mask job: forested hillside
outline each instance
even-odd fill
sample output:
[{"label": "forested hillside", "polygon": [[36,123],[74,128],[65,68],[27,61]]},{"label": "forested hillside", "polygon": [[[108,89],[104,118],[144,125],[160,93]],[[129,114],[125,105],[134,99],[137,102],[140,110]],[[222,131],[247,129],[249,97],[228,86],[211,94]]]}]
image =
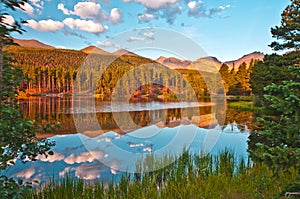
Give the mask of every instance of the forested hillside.
[{"label": "forested hillside", "polygon": [[106,53],[104,54],[99,53],[91,54],[81,51],[61,49],[52,49],[32,48],[17,46],[9,46],[5,48],[5,52],[14,60],[13,65],[21,67],[24,73],[30,80],[24,81],[20,88],[26,94],[70,94],[75,92],[81,94],[96,94],[103,99],[108,99],[115,93],[127,96],[134,93],[134,98],[139,99],[143,99],[147,98],[165,100],[176,100],[175,94],[178,96],[186,96],[189,100],[194,94],[189,91],[188,87],[192,87],[197,97],[200,98],[211,93],[224,93],[223,87],[212,82],[223,82],[224,87],[226,94],[241,95],[249,95],[251,92],[249,81],[252,68],[255,63],[253,60],[249,65],[242,63],[236,71],[235,67],[230,70],[226,64],[223,64],[220,69],[222,80],[216,74],[208,72],[203,72],[199,73],[198,70],[184,69],[171,70],[167,67],[160,64],[150,59],[135,55],[126,54],[121,56]]}]

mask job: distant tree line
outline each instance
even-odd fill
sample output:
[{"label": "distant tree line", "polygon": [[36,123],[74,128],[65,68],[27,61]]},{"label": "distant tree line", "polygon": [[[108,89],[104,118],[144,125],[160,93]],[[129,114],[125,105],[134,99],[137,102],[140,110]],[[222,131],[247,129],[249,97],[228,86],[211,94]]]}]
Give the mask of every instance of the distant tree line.
[{"label": "distant tree line", "polygon": [[230,70],[229,66],[224,63],[221,67],[219,71],[221,76],[223,80],[224,88],[225,92],[229,95],[249,95],[252,93],[252,89],[250,83],[250,76],[252,72],[254,65],[259,61],[255,60],[251,60],[251,61],[248,65],[244,62],[240,65],[239,65],[237,70],[234,65]]},{"label": "distant tree line", "polygon": [[[163,85],[162,89],[166,87],[172,88],[174,93],[179,96],[185,96],[187,100],[195,96],[200,98],[213,93],[225,93],[215,81],[221,81],[217,74],[206,72],[199,73],[197,70],[189,70],[185,69],[171,70],[166,67],[159,64],[152,60],[143,57],[124,55],[119,57],[114,55],[88,54],[80,51],[56,49],[49,49],[27,48],[16,46],[7,46],[4,51],[15,61],[12,64],[21,68],[30,81],[24,81],[21,86],[25,92],[30,94],[57,93],[70,93],[74,92],[81,93],[90,93],[97,94],[105,99],[116,93],[125,96],[131,95],[136,90],[146,88],[142,86],[146,84]],[[192,88],[193,92],[191,90],[186,88]]]}]

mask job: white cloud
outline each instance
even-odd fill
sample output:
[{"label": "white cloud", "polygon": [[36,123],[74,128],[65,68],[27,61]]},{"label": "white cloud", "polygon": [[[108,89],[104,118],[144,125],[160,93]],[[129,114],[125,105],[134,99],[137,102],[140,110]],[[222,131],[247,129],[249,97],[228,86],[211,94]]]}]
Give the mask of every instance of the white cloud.
[{"label": "white cloud", "polygon": [[55,151],[54,150],[54,154],[52,155],[47,156],[47,159],[44,155],[40,155],[39,158],[40,160],[44,162],[48,162],[52,163],[56,161],[60,161],[64,159],[65,157],[64,155]]},{"label": "white cloud", "polygon": [[115,174],[113,175],[117,174],[118,171],[112,168],[110,169],[112,170],[110,170],[112,174]]},{"label": "white cloud", "polygon": [[64,28],[64,24],[63,23],[59,21],[55,21],[51,19],[46,20],[36,21],[32,19],[31,20],[27,20],[27,23],[24,25],[31,27],[33,29],[37,30],[41,32],[56,32],[58,30],[62,30]]},{"label": "white cloud", "polygon": [[64,13],[62,14],[69,15],[71,14],[71,11],[64,7],[65,6],[61,3],[59,3],[57,7],[59,11],[60,10]]},{"label": "white cloud", "polygon": [[154,33],[152,32],[147,32],[143,34],[146,38],[153,40],[154,38]]},{"label": "white cloud", "polygon": [[102,151],[92,151],[88,152],[84,152],[79,154],[72,154],[63,160],[68,164],[80,163],[89,162],[93,162],[95,160],[102,158],[104,156],[104,152]]},{"label": "white cloud", "polygon": [[146,14],[142,14],[138,15],[138,17],[139,21],[144,22],[148,22],[156,18],[157,17],[153,14],[144,13]]},{"label": "white cloud", "polygon": [[154,9],[159,9],[165,7],[167,7],[169,3],[170,4],[174,4],[178,2],[177,0],[123,0],[123,2],[134,2],[139,3],[149,8]]},{"label": "white cloud", "polygon": [[97,41],[97,46],[101,47],[105,47],[103,48],[108,47],[112,47],[113,45],[111,42],[107,41],[103,43],[104,42]]},{"label": "white cloud", "polygon": [[73,11],[66,8],[62,3],[58,4],[57,8],[62,11],[65,15],[76,15],[84,19],[90,18],[95,20],[98,21],[108,20],[109,18],[107,13],[103,10],[102,11],[101,5],[94,2],[79,2],[74,6],[74,10]]},{"label": "white cloud", "polygon": [[113,24],[119,23],[121,20],[121,11],[117,8],[113,8],[110,12],[110,17],[107,12],[102,9],[100,4],[93,2],[79,2],[74,6],[74,10],[70,10],[65,7],[63,3],[58,4],[57,8],[62,11],[65,15],[74,15],[78,16],[82,19],[92,19],[96,22],[98,23],[102,23],[104,21],[109,21]]},{"label": "white cloud", "polygon": [[131,37],[126,41],[130,42],[135,41],[142,41],[146,38],[138,37]]},{"label": "white cloud", "polygon": [[[106,14],[108,13],[102,9],[100,4],[93,2],[78,2],[74,7],[73,11],[66,8],[62,3],[58,4],[57,8],[62,11],[65,15],[75,15],[79,16],[83,20],[68,18],[64,20],[64,23],[72,29],[77,29],[93,33],[98,33],[106,31],[108,28],[107,26],[103,26],[102,23],[105,21],[110,21],[111,24],[116,24],[120,22],[122,17],[121,11],[117,8],[115,8],[111,9],[110,14],[111,15]],[[93,19],[93,21],[89,20],[85,20],[87,19]]]},{"label": "white cloud", "polygon": [[192,16],[197,17],[201,15],[205,15],[205,9],[203,4],[202,1],[197,2],[195,1],[191,1],[193,2],[189,2],[187,5],[189,9],[188,14],[190,16]]},{"label": "white cloud", "polygon": [[69,18],[67,18],[63,20],[63,23],[69,27],[73,30],[80,30],[92,33],[99,33],[104,32],[109,29],[108,28],[107,26],[104,26],[100,23],[95,22],[91,20],[85,20]]},{"label": "white cloud", "polygon": [[78,2],[74,7],[74,14],[81,17],[82,18],[97,18],[101,15],[103,14],[103,10],[102,12],[100,4],[96,4],[95,2]]},{"label": "white cloud", "polygon": [[21,178],[30,179],[35,173],[36,172],[34,167],[32,166],[28,168],[15,174],[16,177]]},{"label": "white cloud", "polygon": [[[111,48],[117,50],[124,48],[120,46],[120,45],[112,43],[108,41],[104,42],[97,41],[97,46],[101,48]],[[110,138],[104,137],[106,138],[101,139],[103,138],[100,138],[96,141],[99,142],[100,142],[104,140],[106,142],[110,142],[111,140]],[[116,138],[117,140],[117,137]]]},{"label": "white cloud", "polygon": [[101,175],[102,169],[103,171],[102,165],[95,165],[83,164],[75,168],[75,176],[82,179],[87,180],[93,180],[100,177]]},{"label": "white cloud", "polygon": [[44,2],[39,0],[29,0],[32,4],[38,8],[42,9],[44,4]]},{"label": "white cloud", "polygon": [[219,8],[222,10],[224,10],[231,7],[231,5],[227,5],[225,6],[220,6]]},{"label": "white cloud", "polygon": [[6,26],[10,26],[14,25],[15,21],[13,17],[10,15],[3,15],[3,20],[1,24],[5,25]]},{"label": "white cloud", "polygon": [[174,20],[176,19],[177,15],[181,14],[182,10],[182,8],[180,4],[180,0],[152,0],[148,1],[144,0],[127,0],[125,1],[129,2],[133,1],[141,4],[145,6],[144,9],[144,13],[138,15],[138,20],[141,22],[148,22],[156,18],[161,18],[166,19],[169,24],[173,24]]},{"label": "white cloud", "polygon": [[116,24],[120,22],[121,20],[121,13],[119,9],[117,8],[113,8],[111,11],[110,16],[110,20],[112,24]]},{"label": "white cloud", "polygon": [[190,2],[187,4],[190,10],[194,11],[195,10],[196,10],[197,3],[195,2],[197,1],[194,1]]},{"label": "white cloud", "polygon": [[23,8],[21,10],[30,16],[34,16],[34,8],[28,3],[26,3],[20,7]]},{"label": "white cloud", "polygon": [[230,8],[230,5],[222,6],[217,7],[219,8],[213,8],[207,9],[202,1],[197,1],[199,2],[193,1],[192,1],[187,4],[189,10],[188,13],[189,16],[198,17],[204,17],[211,18],[217,16],[222,16],[222,12],[228,8]]},{"label": "white cloud", "polygon": [[65,177],[65,175],[69,173],[75,169],[70,167],[65,167],[63,171],[59,172],[59,176],[61,177]]},{"label": "white cloud", "polygon": [[122,0],[126,3],[133,2],[140,4],[144,6],[144,13],[138,14],[138,18],[139,22],[149,22],[154,19],[159,18],[165,19],[169,24],[173,24],[178,15],[180,15],[183,11],[183,6],[187,8],[189,16],[196,17],[205,17],[210,18],[218,16],[220,17],[224,16],[222,12],[231,6],[229,5],[221,6],[214,8],[207,9],[202,1],[203,0],[191,0],[193,1],[187,0]]}]

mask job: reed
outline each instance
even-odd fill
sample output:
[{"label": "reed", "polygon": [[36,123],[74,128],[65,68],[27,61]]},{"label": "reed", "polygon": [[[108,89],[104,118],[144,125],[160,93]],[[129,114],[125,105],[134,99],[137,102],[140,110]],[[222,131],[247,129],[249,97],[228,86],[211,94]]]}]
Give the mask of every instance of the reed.
[{"label": "reed", "polygon": [[88,183],[81,179],[77,180],[67,176],[62,179],[58,182],[51,181],[44,185],[24,193],[24,198],[50,199],[83,198],[91,199],[98,198],[131,198],[210,198],[229,198],[233,199],[248,198],[272,198],[278,195],[287,185],[296,181],[297,169],[292,169],[288,172],[281,172],[278,176],[264,164],[254,164],[249,161],[247,162],[243,159],[239,160],[230,151],[225,151],[217,156],[205,155],[192,155],[187,152],[185,152],[173,163],[159,170],[139,174],[125,173],[118,182],[111,182],[105,185],[101,182]]}]

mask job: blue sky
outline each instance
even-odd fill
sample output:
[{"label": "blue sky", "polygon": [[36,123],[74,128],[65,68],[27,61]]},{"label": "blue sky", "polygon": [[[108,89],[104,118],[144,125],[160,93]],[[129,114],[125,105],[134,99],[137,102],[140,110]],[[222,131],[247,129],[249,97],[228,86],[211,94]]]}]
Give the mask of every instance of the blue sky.
[{"label": "blue sky", "polygon": [[[215,56],[222,61],[234,60],[245,54],[255,51],[259,51],[265,53],[272,53],[271,49],[267,46],[273,41],[270,33],[270,28],[280,24],[280,15],[284,8],[289,4],[289,0],[272,1],[268,0],[204,0],[200,1],[186,0],[92,0],[88,1],[78,0],[74,1],[66,0],[62,1],[50,0],[29,0],[25,7],[25,11],[20,10],[10,13],[14,19],[22,18],[29,22],[23,28],[27,31],[21,35],[17,34],[13,34],[14,37],[24,39],[36,39],[44,43],[60,48],[81,49],[89,45],[97,45],[105,50],[110,51],[116,50],[120,45],[111,43],[112,39],[116,36],[124,33],[124,31],[136,31],[136,29],[147,28],[148,32],[133,36],[128,35],[127,43],[139,42],[145,45],[160,36],[156,34],[155,28],[162,28],[173,31],[191,40],[201,46],[208,55]],[[151,58],[157,58],[162,52],[156,51],[139,53],[145,56],[151,56]],[[122,42],[121,48],[126,48],[126,42]],[[180,44],[180,38],[177,43]]]}]

